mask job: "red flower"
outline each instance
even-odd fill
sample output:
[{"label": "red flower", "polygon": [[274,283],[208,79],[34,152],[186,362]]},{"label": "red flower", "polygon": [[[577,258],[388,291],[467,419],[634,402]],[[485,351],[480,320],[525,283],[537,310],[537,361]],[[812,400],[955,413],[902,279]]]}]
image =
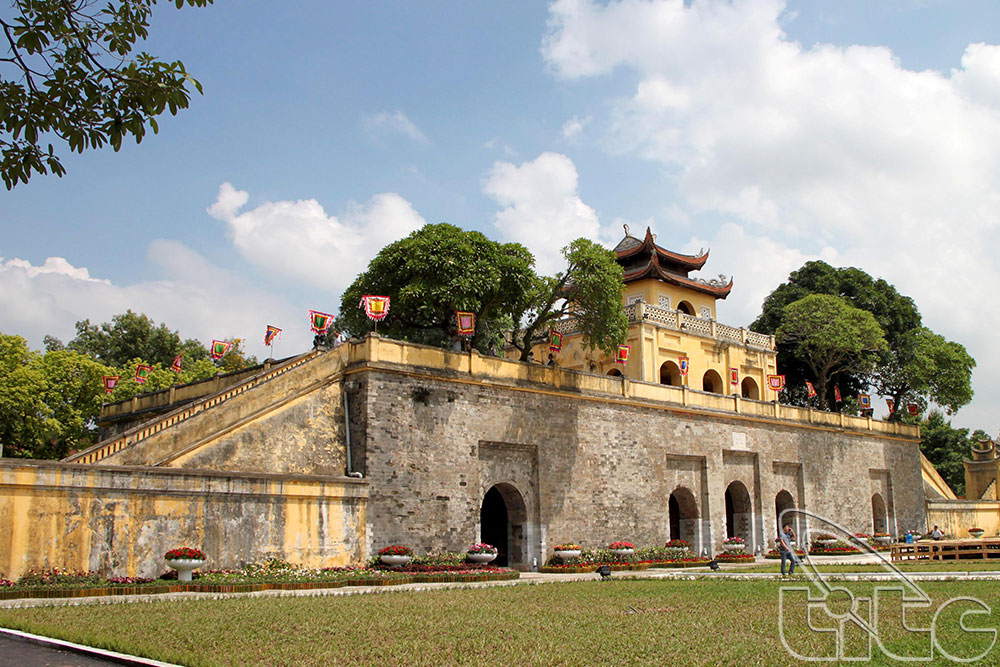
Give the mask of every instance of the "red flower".
[{"label": "red flower", "polygon": [[167,560],[187,559],[190,560],[206,560],[206,555],[199,549],[188,547],[169,550],[163,557]]}]

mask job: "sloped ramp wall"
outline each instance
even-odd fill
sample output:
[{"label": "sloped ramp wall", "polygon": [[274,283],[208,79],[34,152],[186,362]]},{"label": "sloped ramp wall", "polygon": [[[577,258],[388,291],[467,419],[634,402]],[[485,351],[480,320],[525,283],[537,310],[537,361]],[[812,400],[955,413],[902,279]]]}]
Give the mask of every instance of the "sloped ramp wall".
[{"label": "sloped ramp wall", "polygon": [[15,579],[29,568],[54,567],[98,571],[108,575],[156,577],[167,571],[162,554],[175,547],[189,546],[201,549],[210,557],[206,568],[219,569],[274,557],[313,567],[341,566],[360,563],[364,558],[368,482],[349,478],[213,472],[202,470],[100,466],[0,459],[0,577]]},{"label": "sloped ramp wall", "polygon": [[348,361],[347,345],[341,349],[321,353],[295,369],[234,395],[143,437],[98,461],[102,465],[160,466],[300,474],[343,475],[346,468],[342,399],[339,380]]}]

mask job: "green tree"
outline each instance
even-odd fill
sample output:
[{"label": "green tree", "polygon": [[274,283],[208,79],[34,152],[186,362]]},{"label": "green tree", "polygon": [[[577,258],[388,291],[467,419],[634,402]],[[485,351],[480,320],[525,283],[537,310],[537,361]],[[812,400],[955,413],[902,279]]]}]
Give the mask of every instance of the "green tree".
[{"label": "green tree", "polygon": [[53,350],[43,354],[30,350],[22,337],[0,334],[0,441],[3,445],[4,455],[35,458],[61,458],[71,450],[91,444],[95,433],[94,421],[104,394],[101,377],[112,372],[107,367],[71,350]]},{"label": "green tree", "polygon": [[520,352],[520,360],[526,361],[533,345],[546,340],[551,326],[557,321],[569,316],[573,317],[586,345],[612,353],[625,341],[628,323],[621,301],[623,270],[616,260],[614,252],[581,237],[562,250],[568,267],[552,277],[538,277],[523,302],[524,308],[514,314],[514,320],[525,324],[512,334],[512,343]]},{"label": "green tree", "polygon": [[896,345],[883,355],[872,376],[874,385],[880,394],[893,398],[895,407],[894,415],[901,415],[905,404],[910,402],[923,403],[928,398],[951,414],[972,400],[971,374],[976,363],[962,345],[947,340],[924,327],[917,327],[897,337]]},{"label": "green tree", "polygon": [[847,373],[863,374],[870,371],[876,362],[876,353],[887,348],[881,328],[872,314],[852,306],[840,297],[822,294],[813,294],[784,306],[782,321],[776,332],[776,340],[785,345],[809,368],[815,381],[820,405],[827,405],[827,389],[836,374]]},{"label": "green tree", "polygon": [[115,315],[110,322],[94,325],[89,319],[75,323],[77,336],[67,344],[65,348],[81,353],[110,366],[124,366],[137,357],[150,364],[158,364],[169,369],[175,355],[182,354],[186,363],[208,358],[208,350],[198,341],[191,339],[182,341],[178,333],[171,330],[163,323],[156,325],[153,320],[144,314],[138,314],[129,310],[123,314]]},{"label": "green tree", "polygon": [[[76,152],[109,144],[117,152],[128,135],[140,143],[148,126],[154,133],[158,131],[156,117],[167,110],[172,114],[189,106],[189,84],[201,93],[201,85],[187,73],[181,61],[165,62],[143,52],[133,55],[136,44],[148,36],[149,19],[157,0],[113,0],[103,4],[85,0],[14,0],[12,16],[0,18],[7,43],[7,57],[0,60],[4,69],[0,69],[0,152],[0,171],[7,189],[28,181],[33,173],[62,175],[66,172],[47,137],[56,137]],[[213,0],[171,0],[176,7],[209,5]]]},{"label": "green tree", "polygon": [[378,330],[390,337],[438,346],[449,346],[456,335],[455,310],[476,313],[476,329],[471,344],[481,349],[498,342],[497,335],[510,321],[510,314],[519,308],[534,280],[533,257],[521,244],[500,244],[475,231],[465,231],[451,224],[428,224],[406,237],[383,248],[343,294],[337,326],[358,335],[374,327],[359,307],[362,296],[370,294],[391,296],[390,316],[378,324]]},{"label": "green tree", "polygon": [[[922,406],[932,400],[952,412],[971,400],[971,373],[975,363],[962,346],[946,340],[922,327],[920,313],[912,299],[900,293],[883,279],[875,279],[858,268],[835,268],[821,261],[810,261],[790,274],[788,281],[779,286],[765,299],[761,314],[750,328],[765,333],[775,333],[782,323],[786,306],[811,294],[827,294],[841,297],[855,307],[871,313],[879,323],[887,343],[886,349],[879,353],[879,361],[870,372],[847,372],[838,374],[836,381],[845,397],[866,392],[873,386],[883,395],[897,398],[891,419],[901,419],[905,403],[912,402]],[[789,380],[785,395],[793,404],[807,403],[804,381],[812,377],[811,368],[796,354],[793,345],[779,342],[777,346],[778,366]]]},{"label": "green tree", "polygon": [[959,498],[965,495],[965,478],[963,461],[970,457],[970,441],[967,428],[953,428],[940,411],[932,410],[921,425],[921,436],[920,449]]}]

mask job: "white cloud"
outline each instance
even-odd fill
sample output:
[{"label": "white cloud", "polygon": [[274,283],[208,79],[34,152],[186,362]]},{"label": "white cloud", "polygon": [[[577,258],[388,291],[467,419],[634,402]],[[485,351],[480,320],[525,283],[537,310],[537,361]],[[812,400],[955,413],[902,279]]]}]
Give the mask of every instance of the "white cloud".
[{"label": "white cloud", "polygon": [[207,209],[210,215],[226,223],[233,243],[245,258],[259,266],[292,279],[304,281],[337,294],[347,287],[382,247],[422,227],[426,223],[408,201],[393,192],[374,195],[366,204],[351,203],[341,217],[328,215],[316,200],[265,202],[252,209],[240,212],[250,197],[245,191],[238,191],[230,183],[222,183],[216,202]]},{"label": "white cloud", "polygon": [[577,192],[578,174],[572,161],[567,156],[547,151],[534,160],[525,162],[518,166],[508,162],[495,162],[484,184],[484,192],[505,208],[496,214],[495,224],[504,240],[523,243],[536,257],[536,269],[547,274],[563,269],[565,263],[560,250],[575,238],[584,237],[599,241],[602,231],[596,212],[581,200]]},{"label": "white cloud", "polygon": [[[734,221],[714,234],[712,273],[734,271],[738,290],[745,285],[758,308],[760,295],[778,284],[761,266],[786,264],[826,253],[842,265],[855,265],[887,280],[915,299],[929,327],[964,344],[981,365],[974,378],[978,399],[959,416],[991,429],[988,404],[1000,398],[985,369],[1000,369],[1000,356],[991,340],[1000,323],[992,292],[1000,277],[993,255],[1000,233],[1000,46],[973,43],[966,50],[959,67],[949,73],[909,71],[886,47],[818,45],[808,50],[784,37],[783,1],[729,2],[718,0],[623,1],[599,4],[585,0],[559,0],[550,6],[550,29],[541,49],[554,74],[568,80],[625,72],[637,81],[630,97],[599,102],[612,105],[612,126],[604,141],[610,151],[633,154],[661,165],[675,178],[677,205],[692,218]],[[745,245],[728,266],[718,261],[729,234]]]},{"label": "white cloud", "polygon": [[129,285],[116,285],[108,280],[91,278],[86,268],[73,266],[63,258],[49,258],[40,267],[16,258],[0,263],[0,331],[21,335],[38,349],[45,334],[55,335],[65,342],[75,336],[74,322],[87,319],[94,323],[109,321],[113,316],[129,309],[146,314],[158,322],[163,322],[186,338],[196,338],[206,343],[213,338],[238,337],[247,339],[246,350],[260,357],[266,356],[267,350],[261,343],[265,326],[272,323],[285,329],[278,354],[289,354],[307,349],[311,342],[305,311],[296,309],[282,299],[255,287],[236,275],[214,266],[195,251],[175,241],[155,240],[148,247],[149,267],[162,273],[162,278]]},{"label": "white cloud", "polygon": [[574,116],[565,122],[562,128],[562,134],[563,138],[570,141],[574,140],[580,135],[587,124],[591,121],[592,117],[588,116],[581,118],[577,116]]},{"label": "white cloud", "polygon": [[381,133],[386,132],[400,134],[419,144],[428,144],[429,140],[424,134],[402,111],[397,110],[393,113],[381,112],[365,118],[363,124],[368,131],[374,133]]}]

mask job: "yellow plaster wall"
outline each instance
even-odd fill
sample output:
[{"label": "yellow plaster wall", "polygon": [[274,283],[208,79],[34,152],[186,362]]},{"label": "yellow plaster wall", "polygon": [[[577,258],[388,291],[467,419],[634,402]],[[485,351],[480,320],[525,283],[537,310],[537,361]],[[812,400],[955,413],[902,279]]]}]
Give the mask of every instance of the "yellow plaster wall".
[{"label": "yellow plaster wall", "polygon": [[695,316],[701,317],[701,308],[709,308],[711,313],[710,318],[716,318],[716,299],[708,295],[689,289],[673,285],[654,279],[647,279],[626,284],[623,289],[623,305],[627,305],[637,297],[641,297],[644,302],[659,307],[659,296],[665,296],[670,298],[670,310],[677,310],[680,303],[685,300],[692,305]]},{"label": "yellow plaster wall", "polygon": [[0,576],[13,580],[29,568],[54,567],[99,571],[108,575],[156,577],[166,571],[161,555],[173,547],[190,546],[202,549],[209,557],[208,568],[234,567],[245,562],[275,557],[313,567],[340,566],[364,561],[368,485],[366,481],[342,478],[213,472],[209,471],[81,465],[42,461],[0,460]]},{"label": "yellow plaster wall", "polygon": [[933,500],[928,500],[927,505],[927,531],[934,525],[938,525],[944,533],[959,538],[969,538],[968,530],[973,527],[983,528],[985,537],[995,537],[1000,535],[1000,502],[994,501]]}]

